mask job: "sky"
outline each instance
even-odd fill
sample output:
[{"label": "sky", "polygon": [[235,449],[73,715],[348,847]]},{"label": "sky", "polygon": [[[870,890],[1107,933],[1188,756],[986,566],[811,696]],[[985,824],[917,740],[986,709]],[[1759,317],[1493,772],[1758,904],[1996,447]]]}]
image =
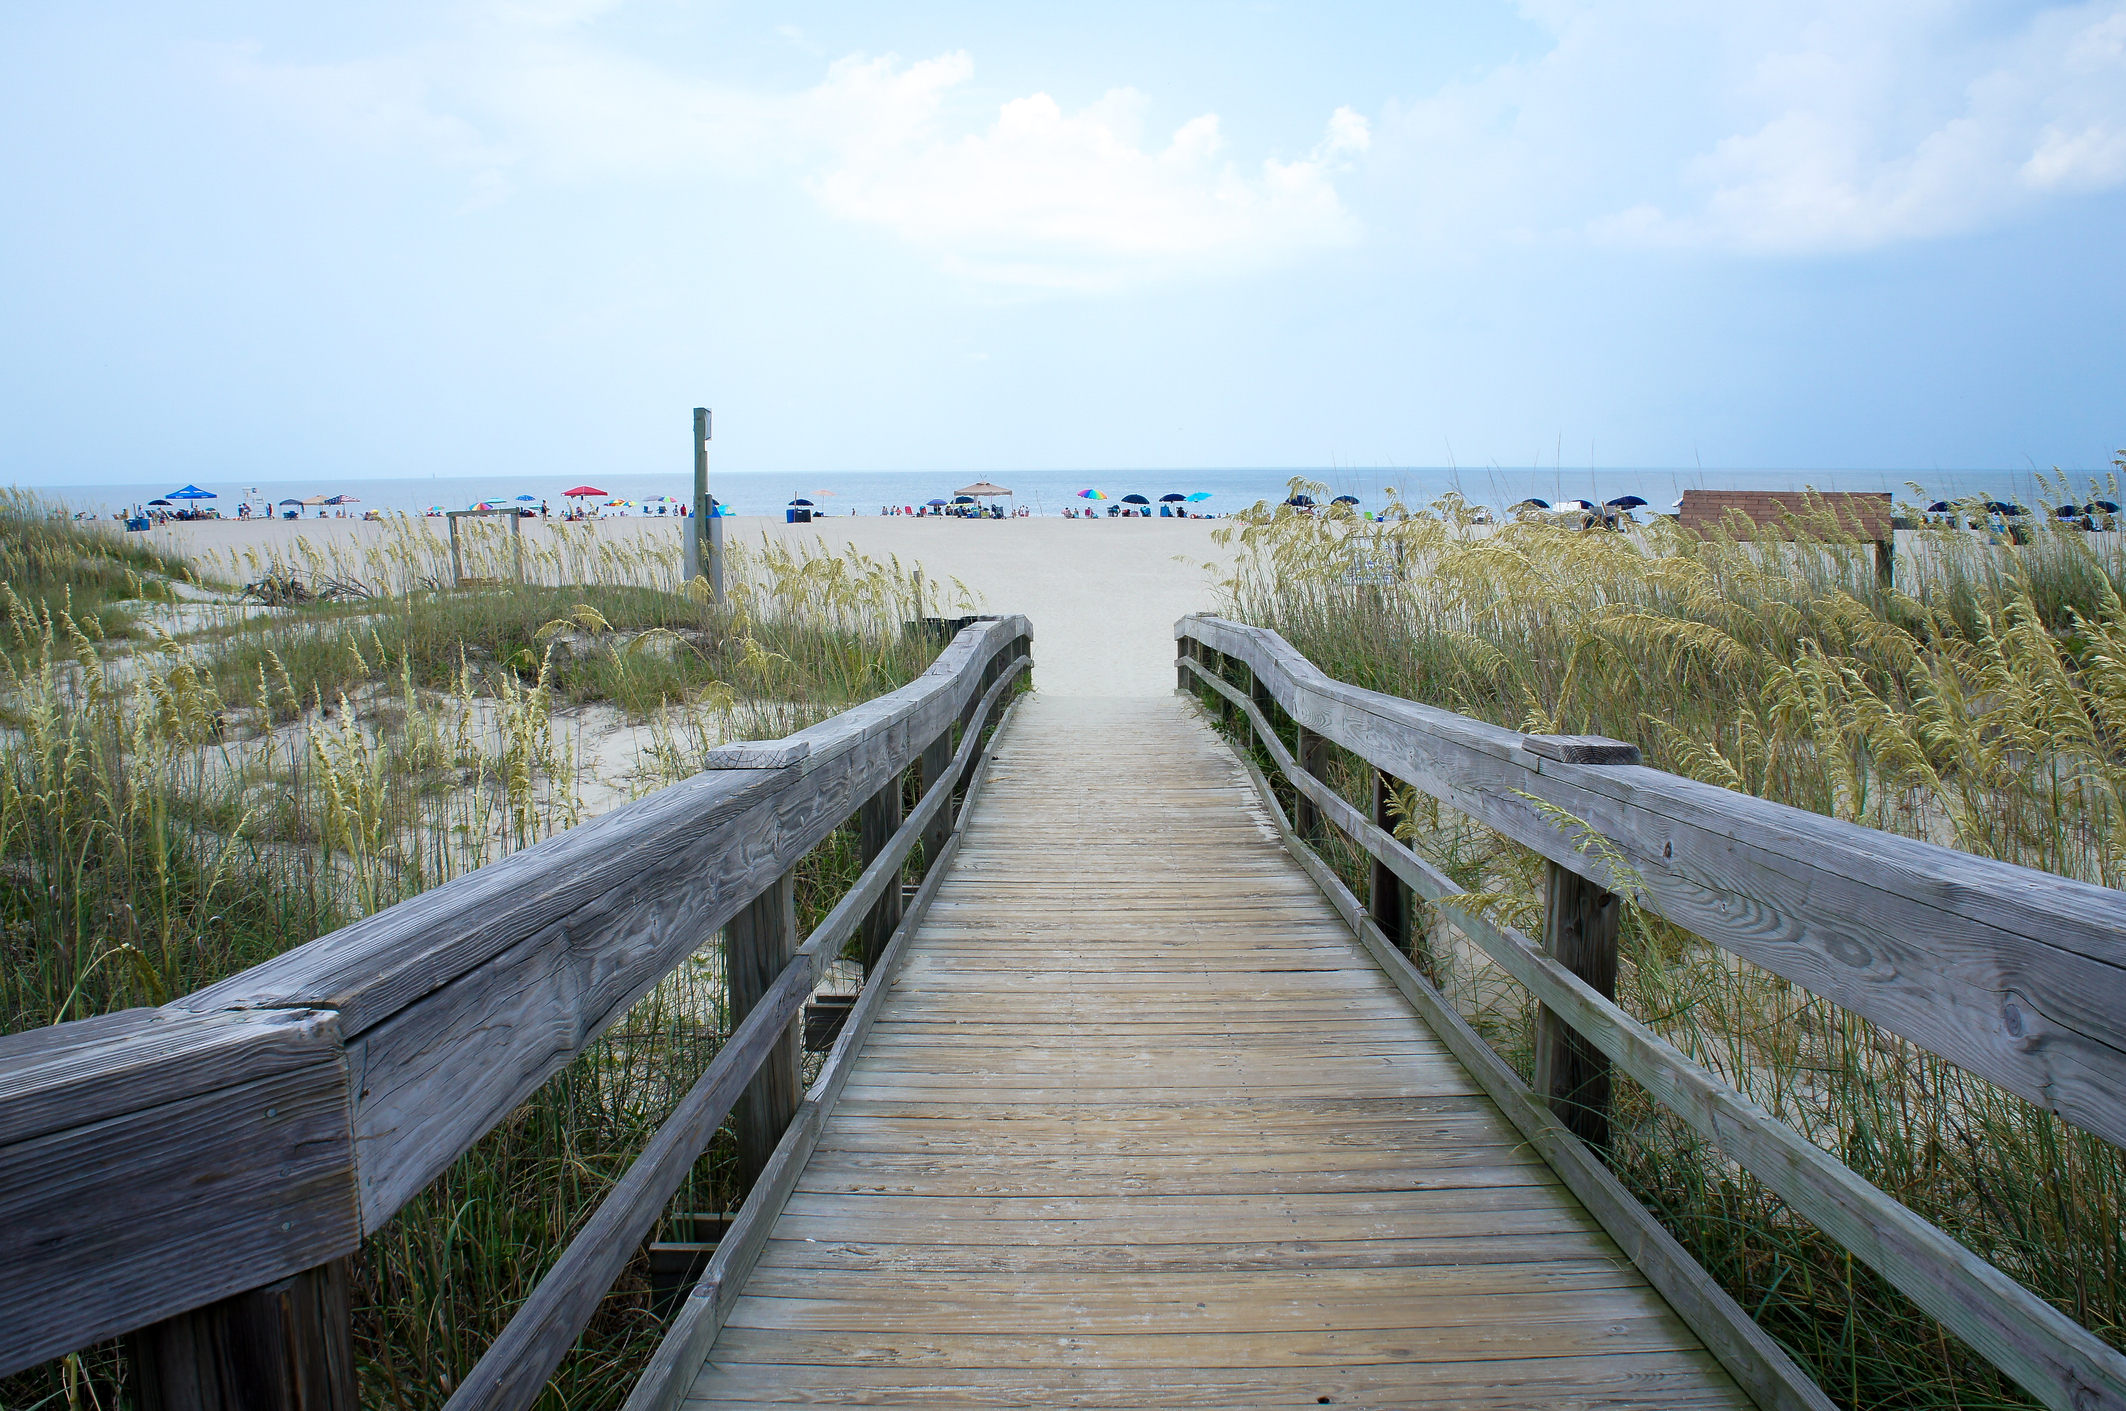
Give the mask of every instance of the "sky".
[{"label": "sky", "polygon": [[731,0],[478,0],[326,6],[86,3],[0,9],[0,471],[17,484],[686,470],[692,406],[713,406],[718,468],[759,472],[1430,465],[1883,468],[2103,467],[2126,436],[2126,4],[1894,3],[1394,3],[752,4]]}]

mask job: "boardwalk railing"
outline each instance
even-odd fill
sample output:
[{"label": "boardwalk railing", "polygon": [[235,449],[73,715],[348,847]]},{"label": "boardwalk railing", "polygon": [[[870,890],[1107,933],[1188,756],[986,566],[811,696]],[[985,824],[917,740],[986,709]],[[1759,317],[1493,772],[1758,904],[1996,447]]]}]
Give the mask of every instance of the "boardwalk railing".
[{"label": "boardwalk railing", "polygon": [[[0,1376],[128,1332],[145,1405],[354,1407],[345,1257],[727,923],[733,1031],[690,1092],[451,1400],[454,1408],[528,1407],[732,1107],[738,1106],[741,1174],[769,1168],[799,1107],[799,1015],[826,969],[860,931],[867,963],[905,931],[902,866],[921,839],[929,886],[954,843],[954,800],[977,762],[983,730],[1030,663],[1031,624],[1011,616],[968,624],[916,682],[783,740],[721,747],[695,777],[415,897],[179,1001],[0,1038]],[[795,940],[791,869],[854,814],[866,871],[802,947]],[[922,801],[902,818],[902,777],[919,765]]]},{"label": "boardwalk railing", "polygon": [[[1763,1406],[1809,1396],[1782,1369],[1786,1360],[1626,1192],[1582,1141],[1606,1142],[1609,1064],[1614,1065],[2045,1404],[2056,1408],[2126,1408],[2126,1357],[1690,1059],[1614,1004],[1619,893],[1713,943],[1844,1007],[2116,1144],[2126,1144],[2126,908],[2118,892],[1853,825],[1641,766],[1636,747],[1596,737],[1531,736],[1329,679],[1275,633],[1200,615],[1176,623],[1178,684],[1245,720],[1296,793],[1295,842],[1317,842],[1331,825],[1374,860],[1363,905],[1304,845],[1294,849],[1389,973],[1532,1142]],[[1388,801],[1404,782],[1547,858],[1546,920],[1541,943],[1456,900],[1462,890],[1393,835]],[[1413,895],[1432,906],[1539,1000],[1535,1097],[1413,965]],[[1371,813],[1352,805],[1319,779],[1329,743],[1369,765],[1375,780]],[[1278,713],[1294,725],[1294,748],[1279,739]],[[1274,811],[1278,802],[1258,772],[1255,782]]]}]

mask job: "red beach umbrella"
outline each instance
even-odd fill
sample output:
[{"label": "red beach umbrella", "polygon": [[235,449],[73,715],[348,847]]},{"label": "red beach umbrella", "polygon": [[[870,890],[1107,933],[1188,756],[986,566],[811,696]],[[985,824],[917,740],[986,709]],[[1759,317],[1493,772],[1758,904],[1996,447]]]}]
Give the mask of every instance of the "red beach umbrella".
[{"label": "red beach umbrella", "polygon": [[562,492],[568,497],[604,497],[609,493],[601,489],[587,486],[579,486]]}]

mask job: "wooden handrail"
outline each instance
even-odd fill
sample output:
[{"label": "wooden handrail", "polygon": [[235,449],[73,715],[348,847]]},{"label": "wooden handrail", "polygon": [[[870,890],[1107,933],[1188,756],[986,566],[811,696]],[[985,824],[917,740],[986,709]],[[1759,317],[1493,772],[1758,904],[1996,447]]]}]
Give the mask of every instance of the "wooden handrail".
[{"label": "wooden handrail", "polygon": [[[1532,850],[1613,890],[1630,891],[1645,908],[2119,1145],[2126,1145],[2126,910],[2117,891],[1847,823],[1642,766],[1575,763],[1541,757],[1516,731],[1331,680],[1274,633],[1210,617],[1188,617],[1175,633],[1245,663],[1293,720]],[[1627,869],[1619,873],[1556,820],[1560,814],[1583,822]]]},{"label": "wooden handrail", "polygon": [[[1297,653],[1276,634],[1201,617],[1178,623],[1180,676],[1201,682],[1248,718],[1258,741],[1300,795],[1350,839],[1434,905],[1538,998],[1697,1130],[2049,1406],[2074,1408],[2126,1406],[2126,1357],[1682,1054],[1515,930],[1455,901],[1462,890],[1310,772],[1285,747],[1258,701],[1194,659],[1193,647],[1222,638],[1192,631],[1209,623],[1229,645],[1253,646],[1257,659],[1232,651],[1287,714],[1308,703],[1301,689],[1306,675],[1288,668]],[[1400,957],[1326,867],[1316,877],[1341,892],[1353,924],[1408,973],[1398,983],[1431,987]],[[1423,750],[1384,748],[1379,734],[1356,746],[1322,731],[1377,767],[1399,766]],[[1347,708],[1361,695],[1375,720],[1394,720],[1409,703],[1335,683]],[[1638,798],[1657,797],[1664,774],[1635,766],[1578,766],[1628,770],[1658,779],[1636,781]],[[1523,796],[1545,797],[1525,766],[1505,784]],[[1840,824],[1847,847],[1859,849],[1885,834]],[[1453,805],[1479,795],[1484,782],[1465,773]],[[1594,868],[1573,838],[1563,851],[1576,872]],[[1441,713],[1420,707],[1404,728],[1424,731]],[[1446,800],[1431,774],[1410,781]],[[1553,749],[1540,756],[1547,771],[1570,750]],[[1284,668],[1257,671],[1256,660]],[[1781,807],[1731,794],[1767,809]]]},{"label": "wooden handrail", "polygon": [[1005,667],[970,716],[955,769],[929,784],[917,809],[807,940],[761,1000],[738,1025],[714,1059],[446,1403],[446,1411],[520,1411],[534,1401],[684,1177],[880,893],[899,884],[902,866],[931,817],[948,806],[994,706],[1031,663],[1022,655]]},{"label": "wooden handrail", "polygon": [[0,1038],[0,1375],[345,1256],[635,1003],[645,992],[958,723],[1032,634],[1022,616],[970,623],[917,681],[784,740],[724,747],[697,776],[433,889],[161,1009],[133,1011]]},{"label": "wooden handrail", "polygon": [[[821,1071],[770,1160],[721,1239],[703,1274],[673,1317],[666,1334],[628,1398],[624,1411],[675,1411],[731,1311],[819,1137],[823,1122],[847,1081],[911,938],[946,876],[946,865],[957,852],[962,834],[947,814],[944,841],[931,850],[931,835],[925,835],[926,853],[935,861],[881,954]],[[962,812],[975,801],[994,756],[985,748],[966,783]],[[953,783],[964,777],[972,756],[969,737],[947,777]],[[1014,704],[999,717],[994,738],[1002,736]]]}]

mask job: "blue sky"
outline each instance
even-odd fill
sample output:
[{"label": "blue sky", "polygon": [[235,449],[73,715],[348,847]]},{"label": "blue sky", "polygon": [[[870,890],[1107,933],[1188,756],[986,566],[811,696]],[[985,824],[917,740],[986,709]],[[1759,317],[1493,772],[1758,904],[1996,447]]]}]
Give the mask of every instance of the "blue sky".
[{"label": "blue sky", "polygon": [[846,5],[574,0],[301,8],[231,3],[12,5],[0,17],[0,306],[6,475],[37,485],[193,478],[683,470],[688,407],[715,406],[719,466],[754,471],[1436,464],[1958,468],[2103,465],[2126,431],[2126,5],[1756,3]]}]

